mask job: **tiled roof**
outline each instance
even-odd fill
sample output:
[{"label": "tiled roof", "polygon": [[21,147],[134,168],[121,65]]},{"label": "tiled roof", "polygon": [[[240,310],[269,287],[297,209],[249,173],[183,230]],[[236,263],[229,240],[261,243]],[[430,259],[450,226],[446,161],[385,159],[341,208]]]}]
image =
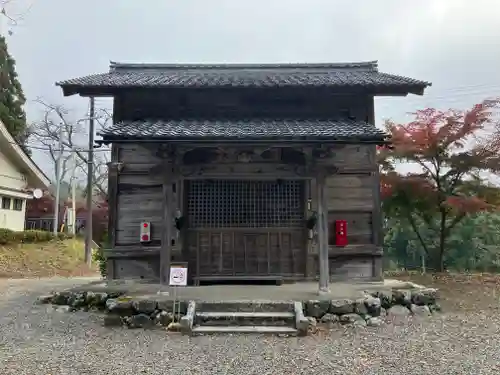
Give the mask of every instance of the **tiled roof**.
[{"label": "tiled roof", "polygon": [[65,95],[80,93],[85,89],[101,90],[104,94],[113,88],[150,87],[266,87],[321,86],[338,88],[353,87],[361,87],[393,89],[405,89],[409,92],[420,94],[430,83],[405,77],[378,72],[378,62],[322,64],[241,64],[197,65],[143,64],[123,64],[111,62],[109,73],[95,74],[63,81],[56,83],[62,87]]},{"label": "tiled roof", "polygon": [[100,133],[104,140],[121,139],[169,139],[173,140],[188,139],[239,139],[243,140],[260,139],[277,139],[281,140],[318,139],[326,140],[345,139],[382,139],[386,134],[374,126],[365,122],[349,120],[306,120],[284,119],[218,120],[194,120],[184,119],[180,120],[138,121],[117,123],[107,130]]}]

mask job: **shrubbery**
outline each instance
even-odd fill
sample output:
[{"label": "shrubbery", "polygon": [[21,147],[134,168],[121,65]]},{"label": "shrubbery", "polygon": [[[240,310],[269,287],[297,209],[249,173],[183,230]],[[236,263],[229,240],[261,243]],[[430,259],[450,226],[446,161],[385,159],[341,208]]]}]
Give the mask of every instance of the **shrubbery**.
[{"label": "shrubbery", "polygon": [[104,249],[102,248],[98,248],[93,251],[92,255],[93,261],[97,263],[99,268],[100,273],[103,278],[106,278],[107,274],[106,263],[106,258],[104,254]]},{"label": "shrubbery", "polygon": [[107,274],[106,265],[106,257],[104,253],[104,249],[107,247],[109,243],[108,238],[108,232],[104,231],[102,235],[102,238],[101,243],[99,248],[93,251],[92,256],[94,262],[98,263],[99,268],[102,278],[106,278]]},{"label": "shrubbery", "polygon": [[36,230],[14,231],[8,229],[0,228],[0,245],[14,244],[27,243],[39,243],[48,242],[52,240],[62,240],[72,238],[72,235],[64,233],[59,233],[55,236],[52,232]]}]

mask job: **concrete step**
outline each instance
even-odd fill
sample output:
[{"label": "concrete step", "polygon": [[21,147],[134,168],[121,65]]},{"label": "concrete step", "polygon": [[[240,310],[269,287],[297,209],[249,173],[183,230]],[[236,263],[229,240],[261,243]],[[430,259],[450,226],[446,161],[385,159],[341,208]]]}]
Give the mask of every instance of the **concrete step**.
[{"label": "concrete step", "polygon": [[292,312],[207,312],[199,311],[201,312],[196,312],[196,316],[204,318],[217,318],[224,317],[229,319],[234,318],[253,318],[251,317],[260,318],[292,318],[296,315]]},{"label": "concrete step", "polygon": [[213,326],[286,326],[295,327],[295,314],[292,312],[241,312],[206,312],[200,311],[195,314],[195,324]]},{"label": "concrete step", "polygon": [[294,303],[291,301],[270,301],[266,300],[264,301],[222,301],[208,302],[206,301],[197,303],[197,310],[207,312],[294,312]]},{"label": "concrete step", "polygon": [[267,326],[254,326],[248,325],[246,326],[195,326],[192,330],[192,334],[213,334],[222,333],[220,334],[234,333],[245,334],[243,333],[264,334],[284,334],[293,336],[297,335],[297,329],[289,327]]}]

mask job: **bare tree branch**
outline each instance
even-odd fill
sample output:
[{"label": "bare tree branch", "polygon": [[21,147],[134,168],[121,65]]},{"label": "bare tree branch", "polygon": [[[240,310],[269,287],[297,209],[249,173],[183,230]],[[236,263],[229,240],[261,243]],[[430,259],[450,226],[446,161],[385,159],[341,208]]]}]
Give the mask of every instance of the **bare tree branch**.
[{"label": "bare tree branch", "polygon": [[[42,106],[44,113],[41,120],[32,124],[29,129],[30,141],[34,141],[40,145],[47,148],[47,152],[56,167],[59,151],[60,140],[63,147],[63,154],[61,176],[61,181],[67,181],[68,177],[68,172],[72,169],[78,172],[77,178],[80,181],[87,176],[88,166],[88,132],[85,125],[89,119],[89,113],[82,118],[75,120],[71,120],[71,114],[64,106],[50,104],[39,98],[35,101]],[[93,190],[95,194],[103,197],[107,197],[107,164],[109,160],[109,156],[104,152],[95,152],[94,157],[93,180]],[[111,114],[109,110],[105,109],[97,109],[94,118],[96,125],[97,131],[101,130],[107,127],[111,119]],[[59,139],[61,130],[63,135],[62,140]],[[75,158],[74,162],[71,162],[74,153]]]},{"label": "bare tree branch", "polygon": [[[12,0],[0,0],[0,17],[4,17],[7,21],[7,22],[10,27],[15,27],[19,25],[21,21],[23,21],[26,16],[30,11],[34,4],[33,0],[28,6],[21,10],[18,6],[19,2]],[[9,35],[13,34],[12,28],[7,31]]]}]

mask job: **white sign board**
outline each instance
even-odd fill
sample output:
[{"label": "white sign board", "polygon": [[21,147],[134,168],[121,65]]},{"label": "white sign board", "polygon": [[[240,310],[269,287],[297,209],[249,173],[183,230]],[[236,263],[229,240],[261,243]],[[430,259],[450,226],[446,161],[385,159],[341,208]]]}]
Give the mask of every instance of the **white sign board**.
[{"label": "white sign board", "polygon": [[169,283],[170,286],[186,286],[187,284],[188,269],[184,267],[178,267],[175,266],[170,268],[170,272]]}]

